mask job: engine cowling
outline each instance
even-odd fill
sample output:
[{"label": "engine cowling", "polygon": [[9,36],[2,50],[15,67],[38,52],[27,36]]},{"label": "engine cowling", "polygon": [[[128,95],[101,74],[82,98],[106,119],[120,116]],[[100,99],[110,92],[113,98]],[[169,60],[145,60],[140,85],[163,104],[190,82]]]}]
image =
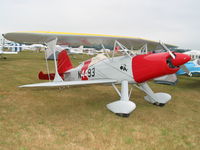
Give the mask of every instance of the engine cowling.
[{"label": "engine cowling", "polygon": [[166,52],[167,53],[158,53],[139,55],[132,58],[132,69],[133,77],[136,82],[141,83],[151,79],[169,74],[172,74],[177,72],[180,68],[179,66],[182,65],[187,62],[191,59],[188,55],[180,53],[174,53],[176,57],[173,59],[170,54]]}]

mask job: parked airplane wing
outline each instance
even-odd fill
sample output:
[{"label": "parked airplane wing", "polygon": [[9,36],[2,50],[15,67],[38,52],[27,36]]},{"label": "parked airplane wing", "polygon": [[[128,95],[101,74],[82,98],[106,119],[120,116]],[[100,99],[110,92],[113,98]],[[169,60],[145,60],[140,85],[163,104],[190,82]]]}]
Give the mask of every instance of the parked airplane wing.
[{"label": "parked airplane wing", "polygon": [[4,51],[0,51],[0,54],[18,54],[18,52],[10,52]]},{"label": "parked airplane wing", "polygon": [[[38,44],[43,44],[48,42],[57,37],[58,41],[57,42],[58,45],[64,45],[75,46],[77,47],[81,45],[88,47],[93,47],[97,49],[101,49],[102,48],[102,44],[107,48],[112,49],[115,41],[116,40],[118,41],[129,49],[133,49],[131,48],[137,49],[141,48],[144,44],[148,44],[148,48],[149,50],[154,49],[160,49],[160,45],[159,42],[149,40],[136,37],[118,36],[109,35],[93,34],[74,33],[58,32],[53,32],[39,31],[35,31],[33,32],[14,32],[3,34],[4,37],[9,40],[12,41],[20,43],[31,44],[37,43]],[[176,47],[176,46],[168,44],[165,45],[168,47]]]},{"label": "parked airplane wing", "polygon": [[118,81],[114,80],[108,79],[103,79],[101,80],[95,80],[79,81],[71,81],[55,82],[49,82],[41,83],[31,84],[19,86],[20,87],[49,87],[64,86],[79,85],[94,84],[99,84],[114,83]]}]

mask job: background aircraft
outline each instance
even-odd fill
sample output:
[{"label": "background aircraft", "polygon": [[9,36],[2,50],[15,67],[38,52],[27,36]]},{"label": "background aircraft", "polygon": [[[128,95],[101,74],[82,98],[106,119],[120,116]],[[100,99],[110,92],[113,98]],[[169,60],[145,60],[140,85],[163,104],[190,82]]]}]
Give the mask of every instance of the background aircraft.
[{"label": "background aircraft", "polygon": [[82,44],[80,47],[76,48],[71,48],[73,47],[69,48],[68,52],[70,53],[68,54],[83,54],[83,50],[84,46]]},{"label": "background aircraft", "polygon": [[[193,76],[200,76],[200,59],[195,59],[195,60],[187,62],[185,65],[192,75]],[[180,69],[177,73],[177,75],[183,75],[188,74],[182,69]]]},{"label": "background aircraft", "polygon": [[0,57],[5,59],[7,58],[2,55],[6,54],[17,54],[19,52],[15,52],[3,51],[3,46],[0,46]]},{"label": "background aircraft", "polygon": [[193,60],[199,59],[200,61],[200,50],[191,50],[183,53],[186,54],[192,57],[190,58]]},{"label": "background aircraft", "polygon": [[19,46],[18,44],[18,46],[8,45],[9,44],[5,43],[5,39],[1,39],[0,48],[0,58],[6,59],[6,57],[2,55],[7,54],[17,54],[18,52],[17,50],[16,52],[4,51],[4,49],[10,50],[8,49],[10,48],[17,48],[18,50]]}]

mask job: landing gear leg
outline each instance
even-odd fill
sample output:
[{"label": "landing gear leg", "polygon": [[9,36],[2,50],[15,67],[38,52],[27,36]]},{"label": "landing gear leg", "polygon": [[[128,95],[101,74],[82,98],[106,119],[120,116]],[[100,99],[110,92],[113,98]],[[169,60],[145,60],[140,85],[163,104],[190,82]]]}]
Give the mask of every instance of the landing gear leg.
[{"label": "landing gear leg", "polygon": [[121,94],[115,86],[114,87],[117,92],[120,96],[120,100],[115,101],[109,104],[107,104],[107,108],[112,112],[119,116],[124,117],[128,117],[130,114],[136,107],[135,103],[129,100],[130,95],[129,97],[128,85],[128,81],[124,80],[123,82],[122,80],[121,87]]},{"label": "landing gear leg", "polygon": [[145,93],[148,95],[143,98],[150,103],[154,104],[154,105],[162,107],[163,106],[169,101],[171,100],[171,95],[170,95],[166,93],[154,93],[150,87],[149,87],[147,83],[141,83],[138,88],[145,92]]}]

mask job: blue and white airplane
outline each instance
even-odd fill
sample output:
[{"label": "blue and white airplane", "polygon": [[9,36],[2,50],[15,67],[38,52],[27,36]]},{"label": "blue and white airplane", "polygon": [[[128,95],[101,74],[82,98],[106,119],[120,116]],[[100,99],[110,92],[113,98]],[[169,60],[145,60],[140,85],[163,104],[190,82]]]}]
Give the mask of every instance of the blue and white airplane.
[{"label": "blue and white airplane", "polygon": [[[200,60],[199,59],[195,59],[197,60],[190,61],[185,64],[185,66],[190,72],[192,76],[200,76]],[[180,75],[189,74],[187,73],[182,69],[181,69],[175,74]]]},{"label": "blue and white airplane", "polygon": [[1,39],[0,48],[0,58],[6,59],[6,57],[2,55],[7,54],[16,54],[19,52],[17,52],[3,51],[3,50],[5,47],[8,48],[12,46],[5,45],[4,41],[2,40]]}]

